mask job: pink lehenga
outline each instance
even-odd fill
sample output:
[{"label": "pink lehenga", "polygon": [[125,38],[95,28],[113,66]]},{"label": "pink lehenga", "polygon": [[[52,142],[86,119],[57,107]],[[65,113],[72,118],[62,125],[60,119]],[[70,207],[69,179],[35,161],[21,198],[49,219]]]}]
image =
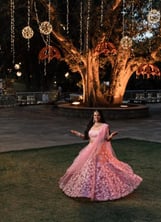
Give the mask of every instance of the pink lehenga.
[{"label": "pink lehenga", "polygon": [[85,148],[81,150],[79,154],[75,159],[72,164],[67,170],[64,176],[60,178],[59,185],[63,192],[70,197],[82,197],[92,199],[90,200],[102,201],[118,199],[127,195],[134,191],[138,187],[142,181],[142,178],[134,173],[132,169],[128,164],[118,160],[111,146],[111,142],[106,140],[107,136],[109,132],[109,128],[108,124],[103,123],[99,130],[90,130],[89,132],[90,142]]}]

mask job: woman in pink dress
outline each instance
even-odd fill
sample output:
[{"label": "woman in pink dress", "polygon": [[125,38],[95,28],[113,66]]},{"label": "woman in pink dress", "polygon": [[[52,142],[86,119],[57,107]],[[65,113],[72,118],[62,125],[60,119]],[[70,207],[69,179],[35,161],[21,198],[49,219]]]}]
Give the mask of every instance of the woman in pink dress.
[{"label": "woman in pink dress", "polygon": [[92,118],[90,121],[84,134],[74,130],[71,130],[72,133],[84,139],[89,139],[89,143],[85,148],[81,150],[79,154],[75,159],[72,164],[67,170],[65,174],[60,178],[59,182],[59,186],[66,195],[70,197],[77,198],[79,197],[86,198],[97,201],[102,201],[113,200],[121,198],[131,193],[139,186],[142,181],[142,178],[134,173],[132,169],[128,164],[118,160],[115,154],[111,145],[111,140],[113,136],[117,134],[117,132],[110,133],[109,126],[105,121],[101,111],[94,111]]}]

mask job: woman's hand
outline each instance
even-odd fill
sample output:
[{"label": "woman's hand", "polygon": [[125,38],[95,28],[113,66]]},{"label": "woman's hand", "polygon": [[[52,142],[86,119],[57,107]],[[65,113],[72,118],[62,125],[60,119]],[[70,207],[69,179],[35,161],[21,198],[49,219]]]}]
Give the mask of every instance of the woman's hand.
[{"label": "woman's hand", "polygon": [[118,134],[118,131],[115,131],[113,132],[108,136],[107,141],[110,141],[114,136]]},{"label": "woman's hand", "polygon": [[83,138],[85,136],[79,132],[75,130],[70,130],[71,133],[79,137]]}]

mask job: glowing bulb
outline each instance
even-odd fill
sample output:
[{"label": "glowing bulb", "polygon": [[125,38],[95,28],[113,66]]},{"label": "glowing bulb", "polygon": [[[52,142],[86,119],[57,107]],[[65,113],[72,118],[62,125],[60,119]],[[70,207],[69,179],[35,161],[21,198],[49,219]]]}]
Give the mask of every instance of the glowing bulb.
[{"label": "glowing bulb", "polygon": [[21,73],[23,72],[17,71],[16,75],[19,77],[23,74]]}]

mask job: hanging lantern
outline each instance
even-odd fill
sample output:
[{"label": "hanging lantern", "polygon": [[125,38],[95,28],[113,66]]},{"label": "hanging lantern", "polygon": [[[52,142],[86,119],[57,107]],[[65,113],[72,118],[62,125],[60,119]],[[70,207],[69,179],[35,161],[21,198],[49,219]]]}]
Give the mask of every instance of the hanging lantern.
[{"label": "hanging lantern", "polygon": [[59,49],[53,46],[51,46],[47,45],[47,46],[41,49],[39,53],[38,58],[41,62],[42,61],[46,59],[48,59],[48,62],[50,62],[53,58],[60,59],[61,55]]},{"label": "hanging lantern", "polygon": [[117,51],[113,43],[109,42],[101,41],[103,42],[98,43],[98,44],[95,49],[95,53],[102,54],[111,54],[115,55],[117,52]]},{"label": "hanging lantern", "polygon": [[132,47],[132,39],[130,37],[126,36],[125,36],[121,39],[120,43],[122,47],[122,48],[126,50]]},{"label": "hanging lantern", "polygon": [[33,37],[34,33],[33,29],[29,26],[27,26],[23,28],[22,31],[22,36],[26,39],[31,39]]},{"label": "hanging lantern", "polygon": [[49,35],[52,31],[52,25],[47,21],[45,21],[41,23],[39,27],[40,33],[45,35]]},{"label": "hanging lantern", "polygon": [[147,77],[145,78],[155,77],[153,76],[161,77],[161,75],[160,71],[158,67],[152,64],[142,64],[142,66],[141,64],[136,72],[136,75],[137,77],[141,75]]},{"label": "hanging lantern", "polygon": [[157,9],[152,9],[148,14],[147,18],[149,23],[150,23],[154,24],[159,22],[160,20],[160,11],[155,10]]}]

